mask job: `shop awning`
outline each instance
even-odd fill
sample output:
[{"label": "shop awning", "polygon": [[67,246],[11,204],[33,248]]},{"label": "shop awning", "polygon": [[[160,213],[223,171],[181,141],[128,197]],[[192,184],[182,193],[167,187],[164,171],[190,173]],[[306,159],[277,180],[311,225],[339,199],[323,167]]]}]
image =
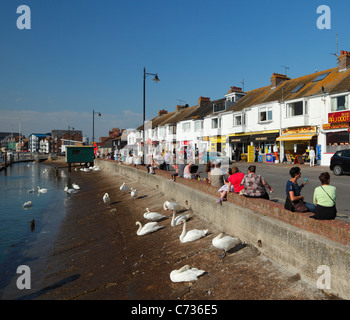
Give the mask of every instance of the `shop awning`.
[{"label": "shop awning", "polygon": [[304,135],[299,134],[289,135],[284,135],[280,136],[275,140],[280,141],[288,141],[305,140],[310,140],[317,134],[315,133],[313,134],[302,134]]}]

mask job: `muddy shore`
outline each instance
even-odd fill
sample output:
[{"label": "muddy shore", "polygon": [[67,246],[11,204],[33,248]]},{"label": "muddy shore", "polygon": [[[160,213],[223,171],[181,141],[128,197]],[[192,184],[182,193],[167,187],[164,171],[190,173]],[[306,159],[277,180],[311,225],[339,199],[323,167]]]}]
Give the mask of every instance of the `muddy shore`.
[{"label": "muddy shore", "polygon": [[[82,188],[68,200],[66,217],[62,223],[57,239],[52,248],[46,269],[43,287],[29,298],[36,300],[209,300],[329,300],[329,296],[303,282],[298,274],[292,274],[260,254],[259,250],[249,245],[239,245],[220,260],[220,250],[213,247],[211,241],[221,231],[201,219],[195,213],[184,209],[183,213],[191,213],[191,217],[187,224],[187,229],[209,229],[209,235],[199,240],[188,243],[181,243],[178,238],[182,231],[182,226],[170,227],[169,211],[163,211],[163,202],[170,199],[159,192],[128,178],[109,172],[97,171],[85,172],[72,170],[69,174],[72,180]],[[142,216],[147,207],[168,217],[158,223],[164,227],[156,232],[143,236],[138,236],[135,222],[139,220],[142,224],[149,222]],[[172,283],[169,276],[172,270],[179,269],[186,264],[207,271],[195,282]],[[123,182],[137,189],[139,194],[138,199],[132,199],[129,193],[124,193],[119,189]],[[104,204],[102,198],[107,191],[112,199],[109,205]],[[45,164],[62,167],[64,164],[56,160]]]}]

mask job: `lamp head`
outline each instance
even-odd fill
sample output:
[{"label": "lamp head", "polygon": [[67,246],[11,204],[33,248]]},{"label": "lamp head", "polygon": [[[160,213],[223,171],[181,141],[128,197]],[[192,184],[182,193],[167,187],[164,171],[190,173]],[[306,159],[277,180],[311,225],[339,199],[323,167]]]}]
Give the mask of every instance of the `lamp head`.
[{"label": "lamp head", "polygon": [[153,80],[153,81],[158,82],[161,80],[159,79],[157,74],[156,74]]}]

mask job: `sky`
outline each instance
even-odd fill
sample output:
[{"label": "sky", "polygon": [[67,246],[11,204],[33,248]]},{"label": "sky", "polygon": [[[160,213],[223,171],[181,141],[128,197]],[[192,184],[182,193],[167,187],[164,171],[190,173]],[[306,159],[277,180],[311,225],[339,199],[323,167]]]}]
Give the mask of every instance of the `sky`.
[{"label": "sky", "polygon": [[[342,50],[350,51],[349,20],[350,0],[264,0],[239,1],[235,0],[51,0],[0,0],[0,131],[20,132],[28,136],[32,133],[43,133],[71,128],[82,131],[91,141],[94,111],[102,113],[100,118],[95,113],[94,122],[95,140],[102,136],[108,136],[108,131],[113,128],[128,129],[141,126],[143,117],[143,70],[158,75],[160,82],[154,83],[152,75],[146,75],[146,120],[152,120],[162,109],[173,112],[178,104],[196,105],[200,96],[209,97],[213,100],[224,98],[231,86],[243,87],[247,91],[269,85],[272,73],[287,73],[288,77],[294,78],[337,66],[336,52]],[[17,12],[17,8],[25,4],[30,10],[30,29],[19,29],[17,20],[27,23],[23,18],[24,11]],[[320,29],[316,23],[325,17],[325,11],[317,12],[320,5],[328,6],[330,22],[328,29]]]}]

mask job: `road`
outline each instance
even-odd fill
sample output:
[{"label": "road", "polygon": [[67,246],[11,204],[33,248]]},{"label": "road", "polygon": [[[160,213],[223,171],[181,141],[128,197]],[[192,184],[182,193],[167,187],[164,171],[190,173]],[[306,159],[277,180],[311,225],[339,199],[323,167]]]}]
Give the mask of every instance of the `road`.
[{"label": "road", "polygon": [[[298,180],[299,184],[303,182],[305,176],[309,180],[309,184],[303,188],[302,193],[306,202],[313,202],[313,197],[314,189],[320,185],[319,177],[320,173],[327,171],[331,174],[331,184],[337,188],[337,197],[336,201],[337,211],[337,219],[350,222],[350,210],[347,201],[350,179],[350,175],[335,176],[329,169],[329,167],[321,166],[317,166],[311,167],[307,164],[303,165],[298,165],[281,163],[277,164],[271,163],[255,163],[239,162],[230,164],[230,167],[237,166],[241,172],[247,173],[247,168],[253,164],[257,166],[256,173],[262,175],[275,191],[270,195],[270,199],[280,203],[284,204],[286,196],[285,189],[287,180],[290,179],[289,170],[294,166],[299,166],[301,169],[302,175],[300,179]],[[200,164],[198,170],[202,179],[207,176],[205,172],[205,164]]]}]

